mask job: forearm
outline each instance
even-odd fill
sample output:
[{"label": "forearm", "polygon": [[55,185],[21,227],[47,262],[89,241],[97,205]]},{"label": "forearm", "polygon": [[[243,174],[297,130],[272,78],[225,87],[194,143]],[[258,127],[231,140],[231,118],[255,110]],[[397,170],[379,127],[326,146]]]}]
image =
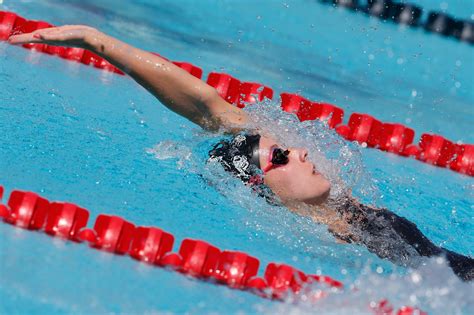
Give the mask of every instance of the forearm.
[{"label": "forearm", "polygon": [[171,63],[160,57],[133,47],[110,36],[104,34],[91,27],[80,25],[68,25],[37,30],[31,33],[12,35],[8,41],[13,44],[38,43],[53,45],[79,47],[91,50],[116,66],[129,75],[149,91],[170,109],[206,129],[214,130],[223,128],[229,131],[239,130],[241,125],[246,122],[247,116],[242,110],[225,102],[212,87]]},{"label": "forearm", "polygon": [[215,89],[172,63],[160,57],[134,47],[97,31],[92,31],[86,39],[88,48],[113,64],[129,75],[137,82],[144,87],[171,110],[206,129],[214,130],[222,127],[227,128],[244,123],[247,115],[239,109],[229,104],[219,97]]}]

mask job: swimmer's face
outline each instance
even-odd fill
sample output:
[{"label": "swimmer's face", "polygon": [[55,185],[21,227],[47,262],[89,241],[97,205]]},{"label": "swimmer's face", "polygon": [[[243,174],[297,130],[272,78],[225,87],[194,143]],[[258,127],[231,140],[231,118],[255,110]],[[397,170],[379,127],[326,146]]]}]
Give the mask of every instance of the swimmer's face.
[{"label": "swimmer's face", "polygon": [[268,166],[271,159],[271,155],[274,148],[288,149],[290,152],[288,156],[288,163],[284,165],[278,165],[272,168],[265,173],[264,182],[275,194],[277,194],[284,203],[303,202],[310,204],[317,204],[323,202],[328,197],[331,186],[329,181],[322,175],[316,171],[313,164],[307,159],[308,153],[306,149],[302,148],[283,148],[272,139],[268,137],[262,136],[260,140],[260,147],[259,151],[261,168],[264,169]]}]

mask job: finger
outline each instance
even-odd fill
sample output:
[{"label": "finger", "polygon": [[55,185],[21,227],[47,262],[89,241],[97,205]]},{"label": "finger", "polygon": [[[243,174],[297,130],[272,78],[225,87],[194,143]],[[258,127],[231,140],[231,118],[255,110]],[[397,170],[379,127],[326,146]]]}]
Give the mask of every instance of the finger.
[{"label": "finger", "polygon": [[38,36],[35,36],[47,41],[62,41],[81,34],[84,30],[84,27],[75,25],[65,25],[65,26],[49,28],[41,29],[35,31],[32,33]]},{"label": "finger", "polygon": [[14,35],[9,38],[9,43],[14,44],[37,43],[43,43],[56,45],[59,44],[63,44],[63,42],[67,42],[67,40],[80,38],[83,34],[84,31],[91,28],[86,26],[80,25],[63,25],[65,26],[47,28],[36,30],[34,32],[26,34]]},{"label": "finger", "polygon": [[65,40],[67,36],[67,34],[64,34],[64,31],[52,31],[50,32],[38,33],[37,35],[44,41],[57,41],[59,42]]},{"label": "finger", "polygon": [[37,30],[32,33],[24,34],[13,36],[9,38],[9,42],[12,44],[37,43],[41,43],[56,42],[64,41],[65,37],[64,31],[58,28],[47,28],[43,29]]},{"label": "finger", "polygon": [[10,37],[9,36],[8,42],[11,44],[17,45],[21,44],[30,43],[41,43],[43,40],[38,34],[30,33],[26,34],[14,35]]},{"label": "finger", "polygon": [[37,31],[56,32],[61,32],[73,30],[82,30],[90,28],[90,27],[85,26],[81,25],[65,25],[61,26],[42,29]]},{"label": "finger", "polygon": [[67,30],[80,28],[84,28],[86,26],[78,25],[63,25],[61,26],[55,27],[56,29],[63,30]]},{"label": "finger", "polygon": [[10,36],[8,40],[10,44],[17,44],[32,43],[36,43],[41,42],[42,38],[42,34],[53,32],[55,32],[57,28],[53,27],[52,28],[48,28],[36,30],[35,31],[31,33],[17,34]]},{"label": "finger", "polygon": [[52,27],[48,28],[38,29],[33,32],[33,34],[42,34],[58,32],[59,30],[59,28],[57,27]]}]

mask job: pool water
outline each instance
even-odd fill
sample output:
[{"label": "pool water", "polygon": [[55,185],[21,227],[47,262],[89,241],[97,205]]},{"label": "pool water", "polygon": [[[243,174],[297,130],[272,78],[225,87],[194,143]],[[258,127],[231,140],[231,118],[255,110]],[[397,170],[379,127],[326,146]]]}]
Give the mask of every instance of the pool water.
[{"label": "pool water", "polygon": [[[473,284],[460,282],[443,263],[433,258],[418,270],[407,270],[380,259],[361,246],[336,244],[325,228],[281,209],[272,209],[237,183],[227,183],[226,190],[206,183],[207,170],[202,170],[212,138],[184,119],[170,112],[129,78],[0,43],[0,182],[9,192],[14,188],[38,192],[50,200],[67,200],[87,208],[91,213],[90,225],[100,212],[119,215],[136,224],[158,226],[174,234],[178,243],[186,237],[206,240],[220,248],[244,251],[259,258],[262,268],[271,261],[291,264],[306,272],[327,274],[359,290],[349,290],[314,304],[296,299],[282,303],[262,299],[252,294],[192,279],[124,257],[111,255],[0,223],[0,313],[45,314],[80,313],[282,313],[303,314],[318,311],[331,314],[370,313],[367,304],[387,297],[397,307],[405,304],[416,305],[432,314],[468,314],[474,312]],[[382,120],[402,123],[414,129],[418,138],[424,132],[433,132],[464,143],[474,143],[474,91],[472,46],[445,38],[312,1],[159,1],[48,1],[37,2],[4,0],[0,9],[13,11],[27,18],[44,20],[56,24],[89,24],[141,48],[159,53],[171,59],[191,62],[203,68],[205,75],[211,71],[226,72],[242,80],[262,82],[280,92],[300,93],[310,99],[330,102],[344,108],[346,120],[352,112],[368,113]],[[437,245],[474,257],[474,182],[472,177],[375,150],[360,149],[365,172],[376,187],[376,198],[369,200],[411,220]],[[471,18],[474,11],[471,1],[451,1],[446,11],[465,19]],[[412,1],[439,11],[445,1]]]}]

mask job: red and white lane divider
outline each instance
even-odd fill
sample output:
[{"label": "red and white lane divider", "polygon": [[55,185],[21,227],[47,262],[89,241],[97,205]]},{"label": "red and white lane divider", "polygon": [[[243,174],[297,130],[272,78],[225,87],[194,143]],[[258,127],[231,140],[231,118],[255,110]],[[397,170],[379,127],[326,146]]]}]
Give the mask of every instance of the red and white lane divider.
[{"label": "red and white lane divider", "polygon": [[[269,263],[266,267],[262,278],[258,276],[260,263],[258,259],[243,252],[237,251],[222,250],[202,240],[184,239],[177,252],[172,252],[175,238],[172,234],[156,227],[137,226],[118,216],[101,214],[97,217],[92,229],[87,227],[89,216],[88,210],[69,202],[52,202],[33,192],[15,190],[11,192],[7,205],[1,204],[4,188],[0,185],[0,217],[5,222],[25,229],[42,231],[52,236],[75,242],[87,242],[92,248],[120,255],[128,255],[134,259],[156,266],[163,267],[200,279],[224,285],[233,288],[252,292],[264,298],[283,300],[292,294],[303,294],[310,295],[311,300],[316,301],[335,291],[344,289],[342,283],[328,276],[307,274],[287,264]],[[404,306],[396,312],[386,299],[369,306],[377,314],[410,315],[425,314],[416,308]],[[319,284],[322,289],[312,293],[307,286]]]},{"label": "red and white lane divider", "polygon": [[[281,93],[281,108],[285,111],[295,113],[301,121],[318,119],[326,121],[330,128],[335,128],[336,132],[349,141],[356,141],[362,145],[407,157],[413,157],[423,162],[453,170],[474,177],[474,144],[457,144],[439,135],[433,134],[422,134],[417,144],[413,144],[415,134],[413,129],[397,123],[385,123],[367,114],[353,113],[350,117],[347,125],[343,125],[344,110],[334,105],[326,103],[313,102],[297,94]],[[207,83],[215,88],[221,97],[231,104],[243,108],[246,104],[273,98],[273,90],[269,87],[253,82],[243,82],[225,73],[213,73],[208,74]],[[89,51],[79,48],[57,47],[40,44],[25,44],[23,47],[78,62],[123,75],[123,72],[118,69],[104,59]],[[0,40],[7,40],[10,35],[31,32],[37,29],[52,27],[48,22],[27,20],[15,13],[0,11]],[[201,80],[203,73],[202,69],[186,62],[172,62]]]}]

